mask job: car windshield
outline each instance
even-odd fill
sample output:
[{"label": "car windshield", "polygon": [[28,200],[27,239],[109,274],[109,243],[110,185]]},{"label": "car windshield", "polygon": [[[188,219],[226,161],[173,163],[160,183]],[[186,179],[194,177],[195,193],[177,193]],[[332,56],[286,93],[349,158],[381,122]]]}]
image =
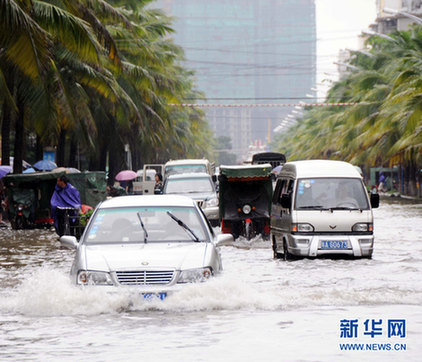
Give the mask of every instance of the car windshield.
[{"label": "car windshield", "polygon": [[167,179],[164,189],[164,193],[169,194],[177,194],[182,193],[180,194],[191,193],[210,193],[214,192],[213,184],[209,178],[194,178],[172,179]]},{"label": "car windshield", "polygon": [[169,176],[174,174],[195,173],[199,173],[204,172],[202,173],[207,173],[207,170],[206,165],[196,164],[187,164],[185,165],[172,165],[166,166],[165,171],[166,176]]},{"label": "car windshield", "polygon": [[299,179],[297,183],[297,188],[295,206],[295,210],[316,209],[369,209],[369,204],[365,192],[364,186],[361,180],[356,178],[315,178],[313,179]]},{"label": "car windshield", "polygon": [[90,225],[86,235],[86,243],[128,243],[139,242],[143,243],[158,242],[166,242],[207,241],[208,239],[204,223],[201,218],[197,210],[193,207],[118,207],[120,208],[101,209],[95,215]]}]

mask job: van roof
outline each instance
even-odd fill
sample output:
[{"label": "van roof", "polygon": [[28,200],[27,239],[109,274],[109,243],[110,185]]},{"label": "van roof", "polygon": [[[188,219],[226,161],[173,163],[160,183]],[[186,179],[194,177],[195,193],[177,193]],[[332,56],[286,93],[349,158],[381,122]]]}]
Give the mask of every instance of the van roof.
[{"label": "van roof", "polygon": [[166,166],[171,165],[177,165],[196,164],[209,164],[210,162],[206,159],[182,159],[178,160],[171,160],[166,163]]},{"label": "van roof", "polygon": [[286,162],[283,167],[279,177],[288,175],[288,176],[300,178],[334,177],[351,177],[362,178],[362,177],[356,168],[352,164],[343,161],[325,160],[305,160],[301,161]]}]

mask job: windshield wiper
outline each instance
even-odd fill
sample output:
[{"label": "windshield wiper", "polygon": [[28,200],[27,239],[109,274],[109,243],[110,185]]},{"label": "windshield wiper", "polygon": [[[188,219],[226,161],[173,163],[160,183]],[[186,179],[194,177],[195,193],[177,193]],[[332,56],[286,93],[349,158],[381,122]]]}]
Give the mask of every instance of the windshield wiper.
[{"label": "windshield wiper", "polygon": [[328,208],[324,207],[321,205],[312,205],[308,206],[301,206],[297,208],[300,209],[308,209],[325,210],[329,210]]},{"label": "windshield wiper", "polygon": [[144,232],[144,243],[147,243],[148,233],[146,229],[142,220],[142,218],[139,211],[138,213],[137,211],[137,215],[140,222],[142,228]]},{"label": "windshield wiper", "polygon": [[171,213],[172,212],[167,211],[167,213],[173,220],[177,222],[179,226],[183,227],[185,231],[189,232],[193,237],[195,242],[200,242],[199,238],[196,235],[190,227],[188,226],[181,220]]},{"label": "windshield wiper", "polygon": [[362,209],[354,207],[332,207],[328,209],[331,211],[331,212],[335,210],[362,210]]}]

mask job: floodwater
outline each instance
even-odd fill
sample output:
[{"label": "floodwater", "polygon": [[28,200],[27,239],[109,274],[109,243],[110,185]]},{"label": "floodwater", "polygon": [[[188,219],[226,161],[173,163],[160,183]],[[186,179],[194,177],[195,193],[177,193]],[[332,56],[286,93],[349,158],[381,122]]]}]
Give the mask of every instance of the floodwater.
[{"label": "floodwater", "polygon": [[[385,361],[421,361],[422,346],[422,204],[393,199],[383,200],[379,209],[374,210],[376,243],[373,258],[369,260],[322,259],[287,262],[273,259],[269,242],[258,239],[250,241],[242,240],[221,248],[224,272],[207,283],[188,285],[181,292],[161,301],[146,301],[133,294],[107,294],[101,290],[80,289],[70,284],[68,275],[74,252],[61,247],[53,231],[28,230],[24,231],[0,230],[0,360],[39,361],[152,361]],[[364,350],[343,350],[345,343]],[[400,325],[390,333],[388,326],[396,321]]]}]

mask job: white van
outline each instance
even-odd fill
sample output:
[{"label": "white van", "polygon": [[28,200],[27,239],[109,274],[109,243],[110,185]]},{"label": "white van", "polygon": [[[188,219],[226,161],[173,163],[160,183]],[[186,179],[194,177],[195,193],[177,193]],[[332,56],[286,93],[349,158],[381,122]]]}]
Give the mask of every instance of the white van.
[{"label": "white van", "polygon": [[155,185],[156,183],[155,179],[155,175],[158,173],[162,174],[163,170],[163,164],[145,164],[143,169],[137,171],[137,177],[133,183],[133,193],[136,195],[144,194],[142,195],[150,195],[154,194]]},{"label": "white van", "polygon": [[289,162],[284,165],[277,179],[272,201],[271,224],[271,234],[272,246],[275,258],[283,257],[286,261],[293,256],[304,257],[315,257],[326,254],[337,254],[371,258],[373,251],[374,238],[373,231],[373,216],[371,207],[376,208],[379,204],[379,194],[373,194],[369,197],[361,175],[354,166],[346,162],[323,160],[309,160],[305,161]]},{"label": "white van", "polygon": [[178,160],[171,160],[167,162],[164,166],[164,177],[167,177],[171,175],[177,174],[194,173],[203,172],[208,174],[215,178],[215,164],[206,159],[182,159]]}]

